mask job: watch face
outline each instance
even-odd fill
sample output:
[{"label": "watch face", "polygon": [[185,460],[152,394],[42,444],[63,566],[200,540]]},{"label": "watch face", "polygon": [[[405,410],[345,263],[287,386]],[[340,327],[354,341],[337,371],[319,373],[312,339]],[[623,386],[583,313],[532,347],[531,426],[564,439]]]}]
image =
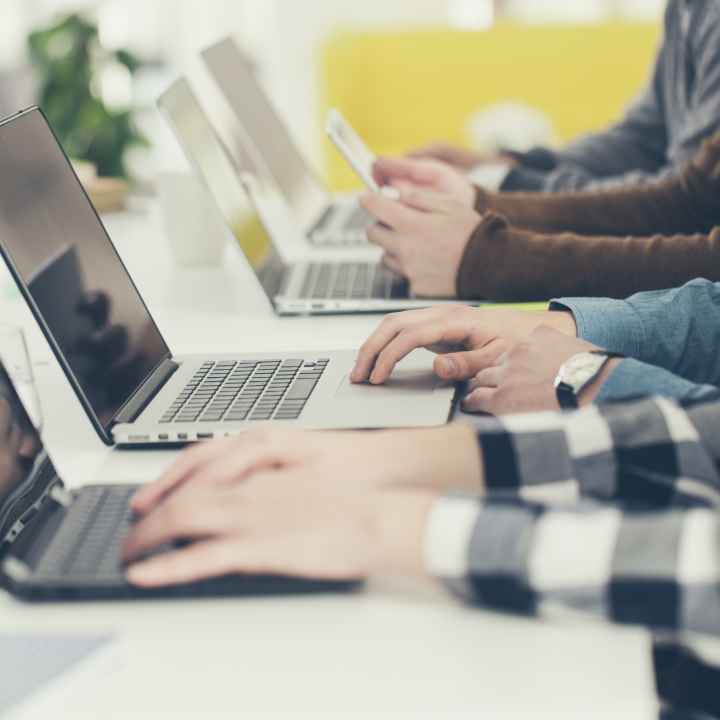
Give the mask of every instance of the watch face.
[{"label": "watch face", "polygon": [[561,381],[572,387],[577,394],[588,382],[594,378],[607,360],[606,356],[584,352],[576,355],[569,359],[562,367],[560,372],[560,376]]}]

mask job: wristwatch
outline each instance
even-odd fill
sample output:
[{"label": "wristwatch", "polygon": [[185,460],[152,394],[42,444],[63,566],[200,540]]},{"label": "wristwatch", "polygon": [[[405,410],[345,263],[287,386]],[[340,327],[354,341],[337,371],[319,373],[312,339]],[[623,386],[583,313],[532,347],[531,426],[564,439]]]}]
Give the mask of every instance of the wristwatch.
[{"label": "wristwatch", "polygon": [[562,365],[556,378],[554,385],[559,405],[563,409],[577,409],[579,405],[578,398],[581,392],[595,380],[610,359],[625,357],[621,354],[599,350],[594,350],[579,353],[573,356]]}]

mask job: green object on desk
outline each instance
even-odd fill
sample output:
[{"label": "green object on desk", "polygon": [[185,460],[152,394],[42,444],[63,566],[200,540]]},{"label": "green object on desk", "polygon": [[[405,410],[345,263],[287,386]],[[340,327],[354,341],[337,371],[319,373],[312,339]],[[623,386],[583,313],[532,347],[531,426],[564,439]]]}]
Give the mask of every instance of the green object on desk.
[{"label": "green object on desk", "polygon": [[482,309],[486,307],[491,308],[513,309],[531,312],[540,312],[548,309],[549,301],[544,302],[518,303],[494,303],[487,305],[481,305],[475,306],[479,309]]}]

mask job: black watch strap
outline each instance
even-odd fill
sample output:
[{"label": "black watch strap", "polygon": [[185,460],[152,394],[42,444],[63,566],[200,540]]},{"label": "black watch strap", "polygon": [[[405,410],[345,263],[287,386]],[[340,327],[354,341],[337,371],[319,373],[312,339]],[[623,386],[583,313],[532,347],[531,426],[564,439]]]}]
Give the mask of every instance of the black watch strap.
[{"label": "black watch strap", "polygon": [[573,388],[568,383],[561,382],[556,387],[556,396],[561,409],[579,409],[579,404]]}]

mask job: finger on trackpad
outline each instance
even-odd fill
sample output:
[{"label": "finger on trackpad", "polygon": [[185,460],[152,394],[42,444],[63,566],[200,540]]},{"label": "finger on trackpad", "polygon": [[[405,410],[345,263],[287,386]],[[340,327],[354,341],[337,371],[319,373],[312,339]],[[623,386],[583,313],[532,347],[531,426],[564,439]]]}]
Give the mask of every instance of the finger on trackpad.
[{"label": "finger on trackpad", "polygon": [[336,392],[337,396],[363,397],[388,395],[393,398],[401,398],[425,395],[433,391],[443,383],[431,371],[414,369],[396,371],[385,384],[375,386],[368,383],[355,384],[350,381],[349,375],[342,379]]}]

